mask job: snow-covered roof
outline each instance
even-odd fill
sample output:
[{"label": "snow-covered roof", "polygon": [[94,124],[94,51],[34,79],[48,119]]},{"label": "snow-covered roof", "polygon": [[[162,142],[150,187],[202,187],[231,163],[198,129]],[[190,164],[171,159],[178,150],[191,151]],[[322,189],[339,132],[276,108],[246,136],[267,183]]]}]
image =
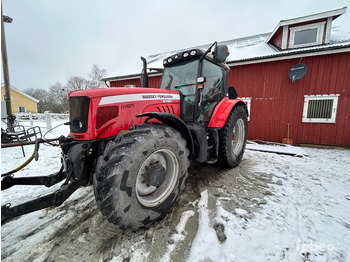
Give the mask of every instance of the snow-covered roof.
[{"label": "snow-covered roof", "polygon": [[[268,41],[273,33],[267,33],[220,42],[218,44],[223,44],[228,46],[230,53],[227,59],[227,65],[243,62],[277,57],[288,56],[296,54],[311,53],[316,53],[322,51],[326,51],[338,49],[350,48],[350,28],[347,28],[339,26],[332,26],[331,33],[330,42],[326,44],[293,49],[281,50],[272,45]],[[204,45],[173,51],[152,55],[146,58],[148,62],[148,68],[163,68],[163,60],[170,56],[185,50],[198,48],[207,49],[212,43]],[[107,81],[127,79],[139,77],[142,67],[141,60],[137,65],[138,67],[133,70],[130,70],[130,73],[122,75],[105,77],[103,80]],[[154,72],[153,70],[153,74],[160,74]]]}]

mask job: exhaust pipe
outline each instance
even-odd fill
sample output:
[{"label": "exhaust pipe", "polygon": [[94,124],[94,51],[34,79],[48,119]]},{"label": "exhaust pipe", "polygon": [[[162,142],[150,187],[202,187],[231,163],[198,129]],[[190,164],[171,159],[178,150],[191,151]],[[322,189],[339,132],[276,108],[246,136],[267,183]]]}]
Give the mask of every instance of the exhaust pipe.
[{"label": "exhaust pipe", "polygon": [[148,81],[147,66],[147,62],[145,58],[143,57],[141,57],[141,59],[143,62],[143,67],[141,75],[141,86],[144,87],[148,87]]}]

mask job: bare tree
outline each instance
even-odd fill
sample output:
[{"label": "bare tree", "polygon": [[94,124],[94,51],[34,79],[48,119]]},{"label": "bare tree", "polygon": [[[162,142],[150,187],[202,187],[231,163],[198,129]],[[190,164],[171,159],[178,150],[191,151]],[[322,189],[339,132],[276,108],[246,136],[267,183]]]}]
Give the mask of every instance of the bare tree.
[{"label": "bare tree", "polygon": [[88,79],[78,76],[72,76],[68,77],[65,85],[58,82],[51,86],[50,85],[49,91],[42,89],[28,88],[24,92],[34,97],[40,101],[38,104],[38,112],[42,112],[49,111],[60,113],[61,112],[65,112],[69,110],[69,100],[68,98],[69,92],[77,90],[104,87],[104,82],[100,81],[106,74],[106,69],[100,69],[99,65],[93,64],[91,71],[88,75]]},{"label": "bare tree", "polygon": [[68,91],[73,91],[78,90],[85,89],[89,88],[89,81],[86,79],[82,77],[78,76],[70,76],[67,80],[66,87]]},{"label": "bare tree", "polygon": [[25,93],[39,100],[38,104],[37,105],[38,113],[42,113],[46,111],[51,109],[53,105],[50,98],[49,97],[49,93],[47,90],[38,88],[29,88],[23,91],[25,92]]},{"label": "bare tree", "polygon": [[103,87],[105,83],[100,80],[106,75],[107,71],[104,69],[99,69],[101,68],[97,65],[95,63],[92,67],[91,72],[88,74],[89,78],[89,87],[92,88],[96,88]]},{"label": "bare tree", "polygon": [[59,82],[57,82],[57,83],[51,86],[49,90],[50,93],[49,96],[52,101],[55,105],[55,108],[52,109],[53,112],[64,112],[69,110],[69,105],[68,96],[69,90]]}]

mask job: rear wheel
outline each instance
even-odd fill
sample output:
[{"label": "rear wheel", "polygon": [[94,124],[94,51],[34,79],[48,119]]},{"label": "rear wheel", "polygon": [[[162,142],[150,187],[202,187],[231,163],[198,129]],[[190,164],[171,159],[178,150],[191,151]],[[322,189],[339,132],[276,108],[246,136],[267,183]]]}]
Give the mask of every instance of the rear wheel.
[{"label": "rear wheel", "polygon": [[154,222],[165,216],[171,209],[174,203],[179,199],[180,193],[184,188],[185,181],[188,175],[187,170],[189,163],[188,156],[189,152],[186,146],[186,142],[178,131],[170,127],[163,125],[142,125],[127,132],[123,132],[117,136],[116,141],[110,141],[107,145],[104,154],[99,157],[94,178],[94,188],[95,196],[98,206],[102,213],[110,222],[118,225],[122,228],[129,228],[136,230],[142,227],[148,227]]},{"label": "rear wheel", "polygon": [[247,118],[247,114],[244,106],[238,106],[232,110],[227,119],[225,125],[220,132],[220,148],[219,152],[221,161],[225,166],[230,167],[236,167],[240,162],[243,156],[246,144],[247,139],[248,125]]}]

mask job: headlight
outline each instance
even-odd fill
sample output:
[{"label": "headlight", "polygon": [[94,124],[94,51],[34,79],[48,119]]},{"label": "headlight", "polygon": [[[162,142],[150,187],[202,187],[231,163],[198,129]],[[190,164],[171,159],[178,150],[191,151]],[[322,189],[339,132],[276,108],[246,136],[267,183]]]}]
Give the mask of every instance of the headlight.
[{"label": "headlight", "polygon": [[79,119],[73,119],[72,124],[73,130],[75,131],[79,131],[83,126],[83,122]]}]

